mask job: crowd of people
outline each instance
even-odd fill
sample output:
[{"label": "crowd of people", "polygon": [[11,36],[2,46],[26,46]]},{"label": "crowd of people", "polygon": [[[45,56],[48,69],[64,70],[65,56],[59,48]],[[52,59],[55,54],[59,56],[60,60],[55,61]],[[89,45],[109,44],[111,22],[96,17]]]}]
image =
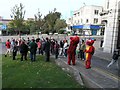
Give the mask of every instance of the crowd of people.
[{"label": "crowd of people", "polygon": [[[68,46],[68,42],[65,38],[65,40],[60,40],[59,42],[53,38],[54,39],[50,39],[48,38],[44,39],[43,37],[41,38],[39,38],[39,37],[35,39],[33,36],[31,40],[28,36],[27,40],[26,40],[23,38],[15,39],[13,38],[11,39],[12,40],[8,39],[5,44],[7,50],[5,54],[5,57],[9,56],[8,55],[13,57],[13,60],[15,60],[17,55],[20,54],[21,56],[21,61],[22,61],[24,60],[22,59],[27,60],[28,56],[30,56],[31,61],[35,61],[36,59],[36,54],[38,54],[45,55],[46,57],[46,61],[49,61],[50,54],[55,55],[56,60],[58,57],[58,55],[67,57],[67,49],[69,45]],[[27,54],[30,53],[30,55]]]},{"label": "crowd of people", "polygon": [[[9,38],[6,42],[5,45],[7,50],[5,54],[5,57],[10,56],[14,59],[12,60],[16,60],[16,57],[19,53],[21,56],[20,61],[27,60],[29,58],[30,58],[32,62],[36,61],[36,54],[46,55],[44,56],[46,57],[45,60],[46,62],[50,60],[50,55],[54,55],[56,60],[57,58],[58,60],[58,56],[63,56],[68,58],[68,65],[71,65],[71,60],[72,62],[72,64],[75,65],[75,56],[81,60],[85,61],[86,69],[92,68],[91,67],[91,60],[93,53],[94,55],[95,47],[94,49],[93,44],[95,40],[86,40],[86,41],[82,39],[75,39],[78,41],[76,41],[72,38],[70,38],[70,43],[68,43],[68,40],[64,39],[59,41],[53,38],[52,39],[46,38],[36,38],[32,37],[30,40],[29,36],[25,41],[25,39],[20,37],[21,38],[17,39],[12,38],[11,41]],[[117,61],[119,56],[120,56],[120,50],[117,52],[119,52],[117,55],[115,51],[113,54],[113,57],[111,63],[106,67],[109,67]]]},{"label": "crowd of people", "polygon": [[57,60],[58,58],[58,56],[68,57],[68,64],[70,65],[72,60],[72,64],[75,65],[75,56],[76,56],[82,60],[86,60],[85,53],[86,48],[86,44],[84,40],[78,38],[78,39],[77,43],[72,41],[74,41],[73,37],[71,40],[70,38],[70,42],[69,44],[67,39],[61,40],[59,41],[53,38],[52,39],[50,38],[38,38],[40,37],[36,38],[32,37],[31,40],[29,37],[26,39],[20,37],[19,39],[14,39],[13,37],[10,41],[10,39],[7,40],[5,44],[6,46],[7,52],[6,50],[5,56],[6,58],[9,54],[9,56],[12,56],[13,60],[16,60],[16,56],[19,54],[21,55],[21,59],[20,59],[21,61],[26,60],[29,58],[30,58],[32,62],[36,61],[36,54],[46,55],[44,56],[46,57],[45,60],[46,62],[50,60],[50,55],[54,55]]}]

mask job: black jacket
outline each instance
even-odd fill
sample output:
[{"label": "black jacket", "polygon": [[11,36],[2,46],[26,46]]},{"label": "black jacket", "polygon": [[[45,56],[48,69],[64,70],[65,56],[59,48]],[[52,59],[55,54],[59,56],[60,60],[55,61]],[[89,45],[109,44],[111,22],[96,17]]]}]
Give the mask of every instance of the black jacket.
[{"label": "black jacket", "polygon": [[20,53],[27,53],[28,51],[28,46],[25,44],[21,44],[20,47]]},{"label": "black jacket", "polygon": [[45,52],[49,52],[50,50],[50,42],[48,41],[46,41],[44,46],[44,50]]}]

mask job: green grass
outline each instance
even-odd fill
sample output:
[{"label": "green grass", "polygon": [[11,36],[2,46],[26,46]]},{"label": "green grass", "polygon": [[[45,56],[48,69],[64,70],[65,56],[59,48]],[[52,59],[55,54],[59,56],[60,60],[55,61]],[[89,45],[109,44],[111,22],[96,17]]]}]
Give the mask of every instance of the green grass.
[{"label": "green grass", "polygon": [[45,63],[44,56],[37,56],[37,61],[35,62],[31,62],[30,60],[21,62],[20,59],[16,60],[12,60],[12,57],[4,57],[3,55],[2,60],[2,84],[3,88],[82,88],[75,80],[72,75],[64,71],[62,71],[62,69],[56,65],[54,60],[51,60],[50,62],[46,62]]}]

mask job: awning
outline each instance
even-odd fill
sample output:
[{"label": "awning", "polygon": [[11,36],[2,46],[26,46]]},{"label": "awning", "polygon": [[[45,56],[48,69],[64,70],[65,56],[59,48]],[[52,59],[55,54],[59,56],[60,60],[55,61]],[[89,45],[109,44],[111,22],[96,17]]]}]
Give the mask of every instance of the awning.
[{"label": "awning", "polygon": [[83,25],[76,25],[71,27],[74,29],[83,29]]},{"label": "awning", "polygon": [[90,29],[97,29],[97,30],[101,28],[99,25],[90,25]]},{"label": "awning", "polygon": [[98,25],[75,25],[71,27],[73,28],[71,29],[91,29],[98,30],[102,27]]}]

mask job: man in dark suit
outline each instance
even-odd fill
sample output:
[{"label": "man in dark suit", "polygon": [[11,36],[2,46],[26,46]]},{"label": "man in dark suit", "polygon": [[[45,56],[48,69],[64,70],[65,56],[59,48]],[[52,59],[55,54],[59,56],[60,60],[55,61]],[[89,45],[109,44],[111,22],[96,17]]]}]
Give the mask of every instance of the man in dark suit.
[{"label": "man in dark suit", "polygon": [[25,44],[25,41],[22,41],[22,45],[21,43],[20,47],[21,59],[22,62],[23,60],[23,56],[26,61],[27,59],[28,46]]},{"label": "man in dark suit", "polygon": [[46,38],[46,41],[44,47],[45,54],[46,58],[46,62],[50,60],[50,42],[48,38]]}]

